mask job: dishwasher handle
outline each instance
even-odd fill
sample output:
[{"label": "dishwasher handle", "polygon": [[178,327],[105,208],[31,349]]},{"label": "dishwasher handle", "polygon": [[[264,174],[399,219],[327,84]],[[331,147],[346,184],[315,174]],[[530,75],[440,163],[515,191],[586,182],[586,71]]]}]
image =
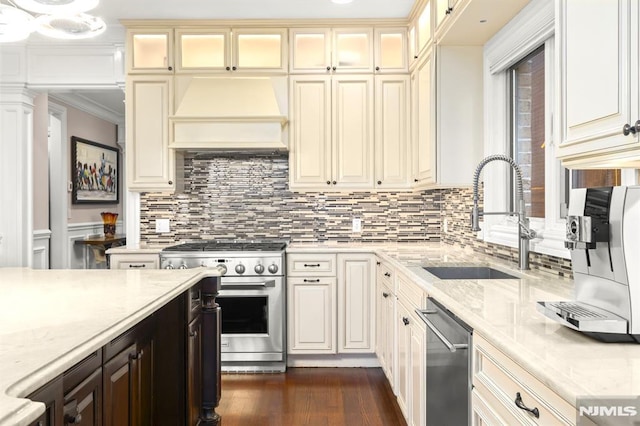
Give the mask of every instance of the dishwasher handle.
[{"label": "dishwasher handle", "polygon": [[427,314],[436,314],[439,312],[435,310],[423,310],[416,309],[415,311],[419,316],[423,320],[427,326],[438,338],[447,348],[452,353],[462,349],[468,349],[469,345],[467,344],[456,344],[452,343],[442,334],[427,317]]}]

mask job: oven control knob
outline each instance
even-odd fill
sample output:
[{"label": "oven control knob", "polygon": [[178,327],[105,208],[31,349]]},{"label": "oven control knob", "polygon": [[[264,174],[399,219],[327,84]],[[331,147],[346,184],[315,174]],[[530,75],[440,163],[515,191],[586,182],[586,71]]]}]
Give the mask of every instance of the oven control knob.
[{"label": "oven control knob", "polygon": [[268,271],[273,274],[274,274],[278,271],[278,267],[275,263],[270,265],[269,264]]},{"label": "oven control knob", "polygon": [[245,271],[245,266],[243,264],[239,264],[235,266],[235,269],[236,273],[241,274],[243,274]]},{"label": "oven control knob", "polygon": [[174,269],[174,266],[170,263],[167,265],[166,265],[164,269]]},{"label": "oven control knob", "polygon": [[180,269],[187,269],[187,267],[186,263],[182,263],[179,268]]},{"label": "oven control knob", "polygon": [[222,275],[225,275],[227,273],[227,269],[226,265],[222,264],[218,264],[217,267],[221,268],[222,272]]},{"label": "oven control knob", "polygon": [[263,273],[265,269],[263,265],[262,264],[258,264],[254,267],[254,271],[258,274],[262,274]]}]

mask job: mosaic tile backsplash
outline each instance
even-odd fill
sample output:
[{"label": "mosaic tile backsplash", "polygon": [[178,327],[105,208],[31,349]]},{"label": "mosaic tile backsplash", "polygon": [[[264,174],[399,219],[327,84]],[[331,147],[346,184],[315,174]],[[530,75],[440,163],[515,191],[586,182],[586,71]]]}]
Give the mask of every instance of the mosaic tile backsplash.
[{"label": "mosaic tile backsplash", "polygon": [[[267,155],[245,154],[223,155],[219,154],[195,155],[185,156],[185,192],[177,194],[144,193],[141,198],[141,240],[151,243],[169,243],[203,238],[224,239],[259,239],[272,238],[289,239],[294,242],[336,241],[341,242],[371,242],[392,241],[413,242],[440,241],[440,195],[438,191],[419,193],[403,192],[295,193],[288,190],[288,156],[284,155]],[[159,218],[170,218],[172,233],[155,234],[155,220]],[[352,233],[352,218],[362,219],[362,233]]]},{"label": "mosaic tile backsplash", "polygon": [[[141,241],[153,244],[169,244],[198,239],[288,239],[294,242],[438,242],[472,248],[473,250],[517,262],[517,249],[478,241],[471,231],[469,215],[472,207],[472,190],[468,188],[438,189],[416,192],[295,193],[288,190],[288,158],[286,154],[267,155],[253,154],[210,154],[189,154],[185,156],[185,191],[179,194],[145,193],[141,195]],[[531,253],[531,267],[560,275],[571,276],[571,265],[569,260]],[[171,219],[171,233],[155,234],[155,221],[160,218]],[[352,218],[360,218],[362,222],[362,233],[352,233]],[[447,232],[442,232],[442,225],[447,220]]]}]

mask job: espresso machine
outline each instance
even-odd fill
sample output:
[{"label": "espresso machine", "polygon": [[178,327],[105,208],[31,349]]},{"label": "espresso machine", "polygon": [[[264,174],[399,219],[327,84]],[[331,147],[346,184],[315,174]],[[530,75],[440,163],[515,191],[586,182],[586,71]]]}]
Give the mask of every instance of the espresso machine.
[{"label": "espresso machine", "polygon": [[565,246],[570,249],[575,286],[575,301],[537,302],[537,309],[546,316],[568,327],[605,342],[640,342],[640,186],[617,186],[613,187],[572,189],[570,195],[569,211],[566,220],[567,224]]}]

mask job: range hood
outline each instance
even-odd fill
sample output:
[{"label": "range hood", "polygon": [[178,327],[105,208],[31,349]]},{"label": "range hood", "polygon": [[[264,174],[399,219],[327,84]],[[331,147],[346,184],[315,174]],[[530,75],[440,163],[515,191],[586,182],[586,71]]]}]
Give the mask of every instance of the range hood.
[{"label": "range hood", "polygon": [[204,76],[177,76],[174,81],[175,114],[169,117],[170,131],[169,148],[182,150],[287,150],[286,136],[283,132],[287,122],[287,84],[286,77],[226,77]]}]

